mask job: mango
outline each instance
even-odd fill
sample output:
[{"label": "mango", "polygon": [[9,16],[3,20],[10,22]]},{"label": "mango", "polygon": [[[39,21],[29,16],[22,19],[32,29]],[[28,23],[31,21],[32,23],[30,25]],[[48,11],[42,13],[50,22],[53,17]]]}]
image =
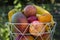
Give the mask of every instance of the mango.
[{"label": "mango", "polygon": [[[18,12],[16,13],[12,16],[12,21],[10,22],[15,23],[16,28],[18,28],[14,30],[16,31],[14,32],[18,32],[17,29],[19,30],[20,31],[23,33],[26,28],[28,24],[28,23],[27,19],[23,13],[19,12]],[[26,29],[25,33],[27,31]],[[28,29],[28,28],[27,27],[27,29]]]}]

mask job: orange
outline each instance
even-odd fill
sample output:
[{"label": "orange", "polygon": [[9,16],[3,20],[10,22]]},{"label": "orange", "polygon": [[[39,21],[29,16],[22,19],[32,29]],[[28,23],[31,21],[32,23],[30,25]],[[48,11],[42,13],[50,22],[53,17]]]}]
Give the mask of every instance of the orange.
[{"label": "orange", "polygon": [[39,16],[38,15],[38,20],[41,22],[50,22],[51,20],[51,14],[49,14],[45,13],[47,14],[43,14]]}]

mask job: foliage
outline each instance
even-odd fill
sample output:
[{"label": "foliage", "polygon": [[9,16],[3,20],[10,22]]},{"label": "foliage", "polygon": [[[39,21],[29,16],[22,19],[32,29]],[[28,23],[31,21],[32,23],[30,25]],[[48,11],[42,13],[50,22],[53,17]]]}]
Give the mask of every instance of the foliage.
[{"label": "foliage", "polygon": [[[13,1],[12,0],[9,2],[8,0],[0,1],[0,3],[2,3],[2,5],[10,5],[6,3],[9,3],[14,6],[2,6],[0,7],[0,40],[9,40],[9,38],[10,36],[9,36],[9,31],[8,30],[9,30],[7,26],[5,26],[5,23],[8,22],[8,17],[7,17],[7,14],[8,14],[9,10],[13,9],[14,8],[20,10],[24,8],[24,6],[26,6],[27,4],[36,4],[36,5],[39,5],[41,6],[47,10],[51,12],[51,10],[53,10],[55,7],[54,7],[54,1],[51,0],[51,3],[53,3],[53,4],[50,5],[50,4],[43,4],[43,3],[42,4],[39,4],[39,2],[43,2],[39,0],[37,2],[36,0],[13,0]],[[48,1],[45,1],[48,2]],[[11,3],[10,3],[11,2]]]}]

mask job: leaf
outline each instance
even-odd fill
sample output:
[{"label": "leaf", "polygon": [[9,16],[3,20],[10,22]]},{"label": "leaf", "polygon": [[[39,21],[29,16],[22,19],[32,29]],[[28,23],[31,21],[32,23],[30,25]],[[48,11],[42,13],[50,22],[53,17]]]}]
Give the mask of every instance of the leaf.
[{"label": "leaf", "polygon": [[15,4],[19,1],[17,0],[15,0],[14,3]]},{"label": "leaf", "polygon": [[52,4],[56,1],[54,0],[50,0]]}]

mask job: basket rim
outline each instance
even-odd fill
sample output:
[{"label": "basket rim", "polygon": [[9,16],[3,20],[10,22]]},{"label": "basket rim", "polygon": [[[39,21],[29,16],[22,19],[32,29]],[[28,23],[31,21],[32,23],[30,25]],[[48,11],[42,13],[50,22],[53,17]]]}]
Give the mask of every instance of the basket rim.
[{"label": "basket rim", "polygon": [[[5,22],[8,24],[32,24],[30,23],[17,23]],[[46,24],[47,23],[48,24],[52,22],[40,22],[40,24]],[[58,24],[57,23],[57,22],[54,21],[54,23]]]}]

